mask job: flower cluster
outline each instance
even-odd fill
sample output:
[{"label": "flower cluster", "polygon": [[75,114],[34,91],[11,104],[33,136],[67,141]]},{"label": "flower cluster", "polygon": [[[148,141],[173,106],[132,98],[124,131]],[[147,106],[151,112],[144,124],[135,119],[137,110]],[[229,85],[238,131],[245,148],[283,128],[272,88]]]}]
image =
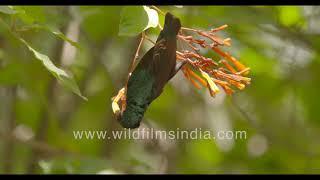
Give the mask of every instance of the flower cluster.
[{"label": "flower cluster", "polygon": [[[186,42],[193,51],[186,50],[176,51],[177,61],[187,61],[189,65],[184,66],[182,69],[184,75],[196,88],[207,87],[209,90],[211,96],[215,96],[219,91],[218,85],[229,95],[234,93],[233,86],[241,90],[245,88],[246,85],[250,84],[251,79],[244,76],[248,75],[250,69],[241,63],[235,58],[228,53],[220,49],[221,46],[231,46],[231,38],[222,39],[218,36],[217,36],[216,32],[220,31],[226,28],[228,25],[224,25],[217,28],[206,31],[192,29],[183,27],[181,31],[178,36],[179,39]],[[199,52],[200,49],[195,46],[202,48],[208,48],[218,54],[222,58],[217,61],[215,61],[210,58],[202,56]],[[184,35],[182,31],[191,31],[194,35]]]}]

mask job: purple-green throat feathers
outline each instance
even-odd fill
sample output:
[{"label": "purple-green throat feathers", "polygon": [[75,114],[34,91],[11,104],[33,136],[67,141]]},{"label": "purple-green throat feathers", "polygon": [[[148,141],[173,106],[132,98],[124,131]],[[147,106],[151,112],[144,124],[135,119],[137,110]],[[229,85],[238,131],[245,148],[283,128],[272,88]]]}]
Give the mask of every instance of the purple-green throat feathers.
[{"label": "purple-green throat feathers", "polygon": [[140,123],[148,107],[162,92],[164,87],[171,78],[180,70],[184,63],[176,63],[177,35],[181,27],[180,20],[168,12],[165,17],[165,24],[157,39],[155,46],[150,49],[142,58],[137,66],[131,74],[129,78],[127,86],[126,107],[119,120],[121,125],[125,128],[136,128],[140,126]]}]

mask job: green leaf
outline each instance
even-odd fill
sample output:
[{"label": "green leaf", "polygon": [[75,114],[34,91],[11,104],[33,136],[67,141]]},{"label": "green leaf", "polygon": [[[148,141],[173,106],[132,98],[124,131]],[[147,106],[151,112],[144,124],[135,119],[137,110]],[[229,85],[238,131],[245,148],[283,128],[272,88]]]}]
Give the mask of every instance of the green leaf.
[{"label": "green leaf", "polygon": [[20,41],[24,43],[33,54],[36,59],[40,60],[47,70],[56,77],[61,84],[72,91],[73,92],[78,95],[85,100],[87,100],[87,98],[83,96],[82,95],[73,77],[67,74],[66,72],[59,68],[55,66],[49,58],[49,57],[45,55],[40,53],[31,47],[24,39],[20,38],[19,39]]},{"label": "green leaf", "polygon": [[[80,7],[79,8],[79,13],[81,16],[83,20],[81,21],[81,25],[84,31],[88,36],[89,40],[93,40],[96,42],[101,42],[108,38],[112,37],[117,36],[118,32],[119,32],[118,27],[115,27],[115,25],[118,25],[120,20],[120,14],[119,12],[121,11],[122,7],[108,6],[101,6],[97,7],[91,6],[82,6]],[[105,20],[108,19],[108,21]],[[107,12],[109,13],[104,13]]]},{"label": "green leaf", "polygon": [[69,43],[73,46],[79,49],[80,49],[80,45],[77,42],[73,41],[66,36],[58,29],[54,27],[48,26],[43,26],[44,29],[52,33],[56,36]]},{"label": "green leaf", "polygon": [[159,22],[158,14],[157,11],[153,10],[146,6],[129,6],[123,8],[121,14],[119,27],[119,31],[118,35],[121,36],[135,36],[142,32],[143,31],[151,27],[157,27]]},{"label": "green leaf", "polygon": [[46,17],[44,7],[38,6],[13,6],[13,9],[17,11],[17,16],[25,23],[30,25],[36,23],[43,23],[46,21]]},{"label": "green leaf", "polygon": [[10,14],[16,14],[17,12],[8,6],[0,6],[0,11],[1,13]]},{"label": "green leaf", "polygon": [[[15,6],[13,11],[17,12],[19,18],[25,23],[30,25],[29,28],[34,29],[41,29],[50,32],[56,36],[69,43],[73,46],[79,49],[80,49],[80,47],[78,43],[73,41],[67,37],[58,29],[54,27],[47,24],[46,21],[46,16],[44,11],[45,11],[43,7],[33,6]],[[40,24],[34,24],[36,23],[42,23]]]},{"label": "green leaf", "polygon": [[148,16],[148,22],[147,27],[144,28],[144,30],[149,29],[147,28],[153,27],[153,28],[157,27],[159,23],[159,19],[157,11],[153,10],[155,9],[150,9],[149,7],[145,6],[143,6]]},{"label": "green leaf", "polygon": [[27,26],[26,28],[34,30],[44,30],[49,32],[53,34],[59,38],[63,40],[68,42],[69,43],[73,46],[79,49],[81,49],[79,44],[76,42],[70,39],[66,36],[58,29],[52,26],[47,25],[33,24],[35,25]]}]

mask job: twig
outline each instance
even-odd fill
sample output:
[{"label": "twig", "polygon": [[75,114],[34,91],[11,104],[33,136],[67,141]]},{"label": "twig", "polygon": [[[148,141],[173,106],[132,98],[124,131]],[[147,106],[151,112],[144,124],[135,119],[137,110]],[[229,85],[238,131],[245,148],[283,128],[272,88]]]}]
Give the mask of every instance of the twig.
[{"label": "twig", "polygon": [[184,36],[178,35],[177,37],[186,42],[187,45],[197,53],[199,54],[198,51],[199,53],[199,49],[195,47],[192,45],[191,46],[191,42],[190,44],[185,38],[182,37]]},{"label": "twig", "polygon": [[19,143],[25,145],[38,152],[45,153],[48,155],[53,156],[66,156],[74,158],[90,158],[90,156],[77,152],[71,151],[64,149],[59,148],[51,146],[51,145],[43,141],[31,140],[25,140],[18,137],[11,133],[5,133],[1,131],[0,132],[0,139],[4,141],[10,141],[14,143]]},{"label": "twig", "polygon": [[[14,131],[13,130],[16,124],[16,118],[15,105],[17,97],[17,87],[15,86],[11,88],[9,88],[7,89],[9,98],[7,99],[9,103],[8,115],[7,120],[8,118],[7,126],[8,132]],[[5,173],[11,173],[14,163],[13,161],[14,157],[14,144],[12,141],[8,141],[4,144],[4,148],[3,157],[5,159],[3,167]]]},{"label": "twig", "polygon": [[191,28],[181,27],[182,30],[185,30],[194,32],[198,33],[199,31]]},{"label": "twig", "polygon": [[156,6],[152,5],[151,8],[155,9],[157,12],[163,15],[165,15],[165,13],[158,8]]},{"label": "twig", "polygon": [[145,38],[145,32],[143,31],[141,35],[141,38],[137,49],[135,53],[135,55],[129,67],[129,76],[127,78],[126,85],[127,85],[130,75],[134,69],[134,65],[136,64],[136,61],[139,55],[139,52],[141,48],[143,42]]},{"label": "twig", "polygon": [[10,133],[5,133],[0,131],[0,138],[6,141],[14,142],[19,143],[21,143],[29,146],[33,149],[39,151],[51,154],[57,154],[66,153],[66,151],[57,149],[58,148],[54,148],[44,142],[32,140],[28,140],[26,141],[19,138],[15,136]]}]

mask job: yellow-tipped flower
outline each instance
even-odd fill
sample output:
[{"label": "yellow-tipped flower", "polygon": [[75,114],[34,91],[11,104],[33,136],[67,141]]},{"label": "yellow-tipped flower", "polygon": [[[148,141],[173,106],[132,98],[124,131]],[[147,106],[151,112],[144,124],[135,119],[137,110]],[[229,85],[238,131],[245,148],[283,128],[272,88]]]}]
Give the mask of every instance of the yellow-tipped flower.
[{"label": "yellow-tipped flower", "polygon": [[[193,32],[206,39],[199,39],[194,36],[190,35],[186,36],[182,33],[177,37],[190,44],[189,45],[195,52],[185,50],[177,51],[177,60],[184,60],[188,62],[189,66],[186,66],[182,69],[185,76],[196,88],[201,88],[201,85],[208,88],[211,96],[215,96],[219,91],[218,85],[229,95],[234,93],[233,87],[242,90],[251,82],[251,78],[244,77],[249,74],[250,68],[239,62],[236,58],[232,56],[228,53],[221,50],[219,46],[231,46],[231,38],[227,38],[223,39],[216,35],[215,33],[224,29],[229,25],[224,25],[217,28],[212,29],[208,31],[197,30],[189,28],[183,28],[181,29]],[[198,53],[198,48],[194,45],[198,45],[202,48],[208,48],[212,50],[224,59],[218,63],[209,58],[205,57]],[[194,72],[195,71],[200,72],[201,76]]]}]

